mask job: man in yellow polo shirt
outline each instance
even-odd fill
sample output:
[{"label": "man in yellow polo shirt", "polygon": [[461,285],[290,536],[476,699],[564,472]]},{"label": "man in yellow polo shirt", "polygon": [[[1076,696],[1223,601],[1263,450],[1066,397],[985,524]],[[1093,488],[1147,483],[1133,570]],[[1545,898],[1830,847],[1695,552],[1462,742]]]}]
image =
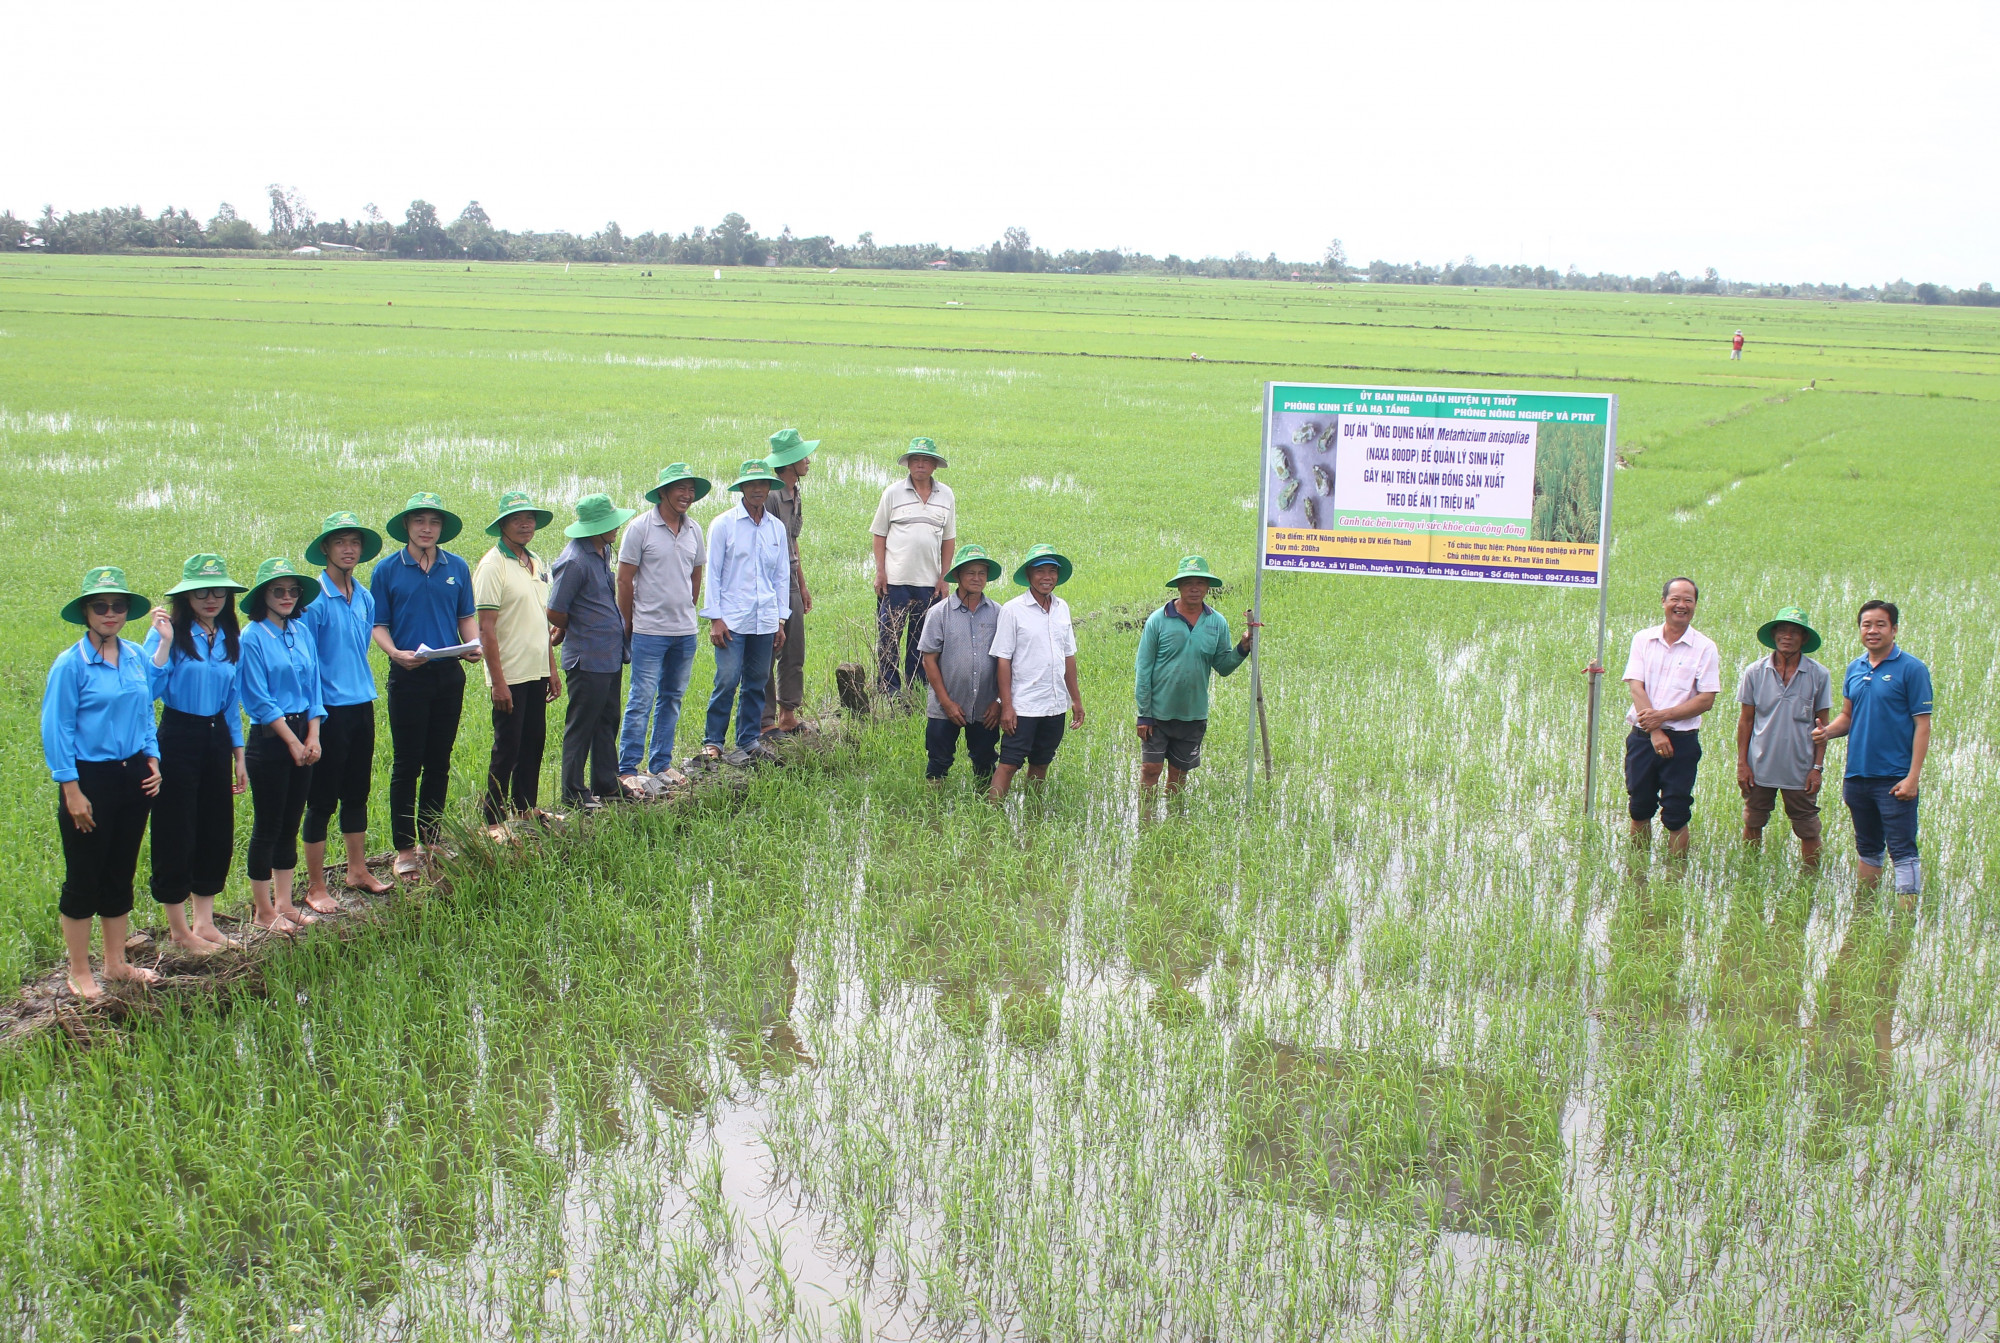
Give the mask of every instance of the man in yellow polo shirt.
[{"label": "man in yellow polo shirt", "polygon": [[559,698],[562,688],[547,617],[550,572],[528,547],[536,531],[553,520],[553,512],[538,507],[525,492],[509,491],[501,496],[497,516],[485,530],[499,542],[481,560],[473,574],[473,593],[479,621],[481,650],[492,701],[493,741],[484,811],[489,828],[503,825],[511,814],[526,820],[554,819],[538,807],[538,788],[546,738],[546,706]]}]

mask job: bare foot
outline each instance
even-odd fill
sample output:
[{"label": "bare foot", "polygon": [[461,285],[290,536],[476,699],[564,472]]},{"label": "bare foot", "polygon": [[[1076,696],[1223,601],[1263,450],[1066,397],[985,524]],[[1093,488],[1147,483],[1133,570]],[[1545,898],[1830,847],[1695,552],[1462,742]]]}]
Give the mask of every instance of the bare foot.
[{"label": "bare foot", "polygon": [[194,928],[195,934],[210,945],[216,951],[241,949],[240,942],[224,934],[218,929],[212,926]]},{"label": "bare foot", "polygon": [[376,877],[365,867],[358,870],[351,868],[347,870],[344,876],[345,884],[350,888],[374,895],[386,894],[394,888]]},{"label": "bare foot", "polygon": [[308,907],[321,915],[331,915],[339,913],[339,904],[325,888],[314,888],[307,891],[304,898]]},{"label": "bare foot", "polygon": [[295,904],[288,902],[276,907],[278,915],[297,926],[304,927],[315,923],[319,920],[315,914],[299,909]]},{"label": "bare foot", "polygon": [[69,990],[80,999],[88,1001],[100,998],[103,992],[94,975],[87,973],[80,981],[73,971],[66,974]]},{"label": "bare foot", "polygon": [[263,912],[255,912],[252,917],[256,926],[280,935],[288,935],[299,931],[298,925],[279,913],[273,913],[267,917]]},{"label": "bare foot", "polygon": [[134,965],[128,962],[118,966],[105,966],[104,977],[109,980],[121,980],[142,985],[151,985],[158,982],[160,976],[151,968]]},{"label": "bare foot", "polygon": [[206,939],[197,931],[191,929],[184,937],[179,931],[170,933],[173,944],[191,955],[204,956],[211,954],[219,948]]}]

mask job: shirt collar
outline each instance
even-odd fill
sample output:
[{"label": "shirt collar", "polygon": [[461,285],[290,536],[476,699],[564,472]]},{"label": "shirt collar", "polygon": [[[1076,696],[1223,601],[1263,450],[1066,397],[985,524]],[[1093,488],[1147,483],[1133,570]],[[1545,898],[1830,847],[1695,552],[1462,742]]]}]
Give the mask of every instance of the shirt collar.
[{"label": "shirt collar", "polygon": [[[77,646],[81,652],[83,660],[87,663],[93,662],[101,665],[110,666],[89,635],[85,634],[78,642]],[[121,667],[125,657],[125,650],[121,647]],[[120,644],[125,643],[120,635]]]},{"label": "shirt collar", "polygon": [[1194,621],[1189,622],[1179,610],[1178,598],[1168,600],[1163,609],[1174,618],[1179,620],[1193,629],[1212,612],[1212,608],[1205,602]]}]

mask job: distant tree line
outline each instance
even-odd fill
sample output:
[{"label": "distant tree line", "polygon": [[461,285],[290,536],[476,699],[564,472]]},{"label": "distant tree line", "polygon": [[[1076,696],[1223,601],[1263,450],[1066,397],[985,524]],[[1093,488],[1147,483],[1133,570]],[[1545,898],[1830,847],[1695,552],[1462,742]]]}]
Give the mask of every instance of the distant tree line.
[{"label": "distant tree line", "polygon": [[397,224],[371,203],[357,219],[320,220],[295,187],[268,187],[269,227],[261,230],[226,202],[205,223],[187,210],[169,207],[150,217],[136,205],[59,214],[47,206],[38,220],[24,220],[0,210],[0,247],[70,253],[294,250],[305,247],[437,260],[502,260],[719,266],[975,270],[1098,274],[1125,272],[1330,283],[1348,282],[1770,297],[2000,306],[1991,283],[1968,289],[1899,280],[1882,285],[1780,284],[1725,280],[1711,267],[1698,279],[1667,270],[1648,277],[1523,265],[1482,265],[1472,258],[1432,265],[1374,260],[1364,267],[1351,264],[1338,238],[1314,261],[1283,261],[1273,252],[1260,261],[1247,252],[1195,259],[1111,249],[1050,251],[1034,244],[1025,228],[1011,227],[986,249],[963,250],[931,243],[877,243],[870,231],[845,246],[827,235],[796,235],[788,225],[775,236],[761,235],[737,212],[712,227],[696,226],[687,232],[626,234],[615,220],[593,234],[500,230],[475,199],[446,224],[434,204],[412,200]]}]

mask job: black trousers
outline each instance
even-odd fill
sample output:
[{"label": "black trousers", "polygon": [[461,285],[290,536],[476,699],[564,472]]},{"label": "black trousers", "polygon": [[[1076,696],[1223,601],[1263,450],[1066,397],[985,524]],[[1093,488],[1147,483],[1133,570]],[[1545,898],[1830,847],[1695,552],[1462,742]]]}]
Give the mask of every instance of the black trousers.
[{"label": "black trousers", "polygon": [[1627,734],[1626,773],[1629,801],[1629,814],[1634,821],[1649,822],[1658,811],[1666,830],[1675,833],[1690,823],[1697,769],[1702,754],[1698,731],[1665,730],[1675,752],[1671,758],[1661,758],[1652,746],[1650,735],[1635,727]]},{"label": "black trousers", "polygon": [[375,709],[372,701],[357,704],[328,706],[320,729],[321,757],[313,768],[313,778],[303,825],[303,838],[307,844],[324,843],[337,806],[340,834],[365,834],[368,827],[368,800],[372,779],[375,738]]},{"label": "black trousers", "polygon": [[116,918],[129,914],[133,904],[133,887],[138,857],[153,799],[146,796],[140,787],[150,772],[146,756],[137,755],[122,761],[77,761],[78,786],[91,805],[94,828],[87,834],[76,829],[58,791],[57,808],[58,825],[66,872],[59,898],[59,913],[69,919]]},{"label": "black trousers", "polygon": [[393,846],[399,851],[414,849],[420,837],[425,843],[435,843],[448,794],[451,759],[462,715],[465,681],[464,664],[455,660],[430,662],[412,671],[393,666],[387,681],[388,714],[392,743],[390,806]]},{"label": "black trousers", "polygon": [[561,793],[565,803],[573,805],[589,794],[609,801],[620,796],[617,767],[622,706],[622,669],[609,672],[595,672],[573,668],[567,670],[567,699],[562,746]]},{"label": "black trousers", "polygon": [[539,777],[545,750],[547,677],[510,685],[514,709],[504,713],[497,705],[492,709],[493,742],[489,765],[489,778],[484,810],[488,824],[503,822],[511,812],[529,812],[537,806]]},{"label": "black trousers", "polygon": [[[253,728],[246,749],[246,764],[253,809],[253,824],[248,846],[247,873],[252,881],[270,881],[274,870],[291,871],[297,869],[299,831],[312,780],[313,766],[295,764],[283,740],[259,726]],[[294,735],[303,740],[309,728],[304,714],[286,716]]]},{"label": "black trousers", "polygon": [[190,895],[212,897],[223,891],[234,850],[233,748],[227,716],[201,717],[166,708],[158,725],[162,786],[151,813],[151,894],[162,905],[183,904]]},{"label": "black trousers", "polygon": [[955,758],[959,736],[963,732],[974,778],[982,781],[989,781],[994,772],[1001,733],[998,728],[988,728],[970,718],[963,727],[944,718],[927,718],[925,738],[927,757],[926,777],[930,779],[946,778]]}]

